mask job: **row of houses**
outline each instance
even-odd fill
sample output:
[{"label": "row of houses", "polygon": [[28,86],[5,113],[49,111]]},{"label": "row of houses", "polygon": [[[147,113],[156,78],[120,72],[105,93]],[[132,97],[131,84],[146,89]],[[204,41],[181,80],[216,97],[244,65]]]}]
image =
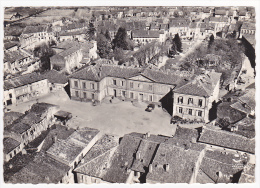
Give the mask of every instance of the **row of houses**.
[{"label": "row of houses", "polygon": [[[95,129],[86,128],[72,131],[66,138],[60,139],[55,139],[54,143],[46,150],[42,150],[38,152],[33,160],[12,176],[8,182],[17,183],[83,183],[87,184],[96,183],[195,183],[245,183],[254,182],[254,172],[255,164],[252,159],[254,158],[254,140],[250,140],[225,131],[215,129],[208,127],[204,127],[200,130],[177,127],[175,135],[170,137],[160,135],[144,134],[134,132],[125,135],[121,138],[111,135],[101,135],[99,131]],[[233,138],[243,142],[230,142]]]}]

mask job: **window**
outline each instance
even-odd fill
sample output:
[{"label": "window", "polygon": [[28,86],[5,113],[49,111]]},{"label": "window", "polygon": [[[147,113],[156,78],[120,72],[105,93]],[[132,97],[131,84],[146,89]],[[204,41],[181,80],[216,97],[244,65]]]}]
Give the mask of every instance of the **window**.
[{"label": "window", "polygon": [[181,107],[179,107],[179,113],[183,113],[183,108]]},{"label": "window", "polygon": [[9,98],[12,98],[12,94],[9,94]]},{"label": "window", "polygon": [[182,104],[183,102],[183,97],[179,96],[181,97],[178,97],[178,103]]},{"label": "window", "polygon": [[78,81],[74,81],[74,86],[77,87],[78,87]]},{"label": "window", "polygon": [[92,99],[96,98],[95,97],[94,93],[92,93]]},{"label": "window", "polygon": [[78,97],[79,97],[79,92],[77,91],[75,91],[75,96]]},{"label": "window", "polygon": [[133,92],[132,91],[130,94],[130,98],[132,98],[133,100],[134,96]]},{"label": "window", "polygon": [[133,88],[133,82],[130,82],[130,88]]},{"label": "window", "polygon": [[152,85],[149,85],[149,89],[151,92],[152,89]]},{"label": "window", "polygon": [[124,81],[121,81],[121,85],[124,86]]},{"label": "window", "polygon": [[86,92],[83,92],[83,97],[86,98],[87,98],[87,96]]},{"label": "window", "polygon": [[126,97],[124,96],[126,96],[126,91],[122,91],[122,96]]},{"label": "window", "polygon": [[91,89],[95,89],[94,86],[94,84],[92,83],[91,84],[90,83]]},{"label": "window", "polygon": [[189,109],[188,112],[189,115],[192,115],[192,109]]},{"label": "window", "polygon": [[153,98],[151,94],[149,97],[149,101],[153,101]]},{"label": "window", "polygon": [[83,84],[82,83],[84,90],[86,87],[86,83],[84,81]]},{"label": "window", "polygon": [[198,112],[198,116],[202,117],[202,111],[200,109]]},{"label": "window", "polygon": [[198,102],[198,106],[201,107],[202,105],[202,99],[199,99]]},{"label": "window", "polygon": [[113,80],[113,85],[116,85],[116,80]]},{"label": "window", "polygon": [[10,154],[10,158],[12,158],[12,154]]},{"label": "window", "polygon": [[193,98],[189,98],[188,100],[188,104],[193,104]]}]

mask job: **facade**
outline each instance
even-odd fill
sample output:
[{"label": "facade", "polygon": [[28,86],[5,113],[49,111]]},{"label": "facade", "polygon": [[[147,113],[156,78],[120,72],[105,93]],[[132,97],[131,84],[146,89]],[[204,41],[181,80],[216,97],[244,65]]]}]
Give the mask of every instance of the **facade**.
[{"label": "facade", "polygon": [[76,100],[87,101],[94,100],[100,102],[107,96],[119,97],[128,100],[135,101],[158,102],[168,93],[180,82],[185,79],[180,76],[170,73],[166,73],[161,71],[157,71],[149,69],[145,69],[126,67],[114,65],[102,64],[104,65],[91,66],[83,68],[69,77],[70,88],[71,94],[71,99]]},{"label": "facade", "polygon": [[5,80],[4,83],[4,106],[10,105],[13,104],[17,104],[35,99],[36,98],[45,95],[50,92],[49,91],[48,84],[48,80],[36,73],[30,73],[21,76]]},{"label": "facade", "polygon": [[180,87],[173,90],[173,116],[178,116],[184,118],[184,119],[199,120],[206,122],[210,122],[209,115],[210,109],[212,108],[212,104],[214,101],[217,102],[219,98],[219,86],[220,78],[221,74],[214,72],[207,72],[198,76],[192,81]]},{"label": "facade", "polygon": [[132,31],[132,37],[131,37],[136,44],[145,44],[153,41],[157,41],[161,43],[165,42],[166,39],[165,34],[163,31],[158,32],[160,31],[146,30],[134,30],[136,31]]},{"label": "facade", "polygon": [[6,139],[5,137],[3,141],[4,149],[4,161],[7,162],[11,159],[22,150],[21,143],[18,141],[12,138],[8,137],[6,137]]}]

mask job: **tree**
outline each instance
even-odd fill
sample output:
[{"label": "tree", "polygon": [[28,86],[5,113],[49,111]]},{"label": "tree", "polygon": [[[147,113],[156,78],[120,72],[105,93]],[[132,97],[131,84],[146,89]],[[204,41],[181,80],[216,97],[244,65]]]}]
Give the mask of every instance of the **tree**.
[{"label": "tree", "polygon": [[175,43],[173,43],[169,51],[168,56],[171,57],[175,57],[173,56],[177,54],[177,48]]},{"label": "tree", "polygon": [[105,36],[107,40],[111,41],[111,39],[110,34],[108,30],[107,29],[104,35]]},{"label": "tree", "polygon": [[96,29],[95,28],[93,24],[93,23],[90,22],[89,25],[87,32],[88,38],[89,41],[94,40],[95,36]]},{"label": "tree", "polygon": [[177,33],[174,38],[173,41],[173,43],[177,44],[176,45],[177,50],[178,52],[182,52],[182,43],[178,33]]},{"label": "tree", "polygon": [[122,48],[124,50],[129,50],[130,48],[127,41],[127,33],[125,28],[120,27],[118,30],[116,35],[112,42],[112,47],[113,49],[118,48]]},{"label": "tree", "polygon": [[34,55],[37,57],[39,57],[41,61],[40,70],[42,72],[50,69],[50,57],[54,55],[55,55],[55,51],[48,45],[45,43],[44,43],[40,46],[35,47],[34,51]]},{"label": "tree", "polygon": [[112,46],[110,40],[108,40],[101,32],[99,35],[98,33],[97,40],[97,47],[98,53],[101,58],[108,58],[110,55],[112,48]]}]

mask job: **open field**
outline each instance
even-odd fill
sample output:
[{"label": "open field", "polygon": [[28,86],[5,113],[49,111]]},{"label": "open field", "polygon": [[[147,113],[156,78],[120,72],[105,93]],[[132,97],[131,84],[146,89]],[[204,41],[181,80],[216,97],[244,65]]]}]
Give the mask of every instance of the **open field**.
[{"label": "open field", "polygon": [[[137,132],[144,133],[149,132],[152,134],[160,134],[164,135],[171,136],[175,134],[175,126],[170,125],[170,121],[171,117],[168,113],[157,107],[151,112],[145,112],[146,104],[142,102],[138,107],[134,106],[131,102],[120,102],[116,104],[107,104],[103,103],[97,106],[92,106],[92,103],[87,103],[76,101],[70,100],[64,91],[57,93],[52,93],[38,100],[40,102],[45,102],[55,104],[60,106],[61,110],[71,112],[74,118],[72,120],[67,126],[74,128],[80,127],[87,127],[96,128],[105,133],[117,135],[122,136],[127,133],[133,132]],[[31,105],[37,101],[31,101],[15,106],[7,107],[13,111],[22,112],[30,108]]]}]

